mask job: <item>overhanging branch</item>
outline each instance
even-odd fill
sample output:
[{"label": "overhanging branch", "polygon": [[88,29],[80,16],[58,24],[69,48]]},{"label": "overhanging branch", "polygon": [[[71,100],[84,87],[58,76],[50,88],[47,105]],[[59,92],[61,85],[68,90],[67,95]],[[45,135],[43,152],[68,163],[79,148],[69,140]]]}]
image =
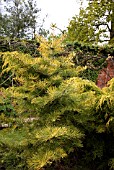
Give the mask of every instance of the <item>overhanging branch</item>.
[{"label": "overhanging branch", "polygon": [[102,23],[98,23],[93,26],[97,26],[95,27],[99,28],[99,26],[107,26],[107,27],[110,33],[111,31],[111,30],[108,24],[104,22],[100,22]]}]

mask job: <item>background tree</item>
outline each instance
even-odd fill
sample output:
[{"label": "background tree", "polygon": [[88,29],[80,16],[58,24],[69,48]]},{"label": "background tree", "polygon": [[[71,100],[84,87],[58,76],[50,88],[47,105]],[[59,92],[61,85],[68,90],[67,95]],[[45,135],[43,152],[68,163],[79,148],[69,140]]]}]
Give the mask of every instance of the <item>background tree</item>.
[{"label": "background tree", "polygon": [[72,18],[72,19],[69,24],[68,29],[67,39],[71,41],[75,41],[80,42],[89,43],[98,42],[98,34],[95,33],[95,28],[92,26],[90,24],[87,20],[87,16],[86,18],[87,15],[85,10],[81,8],[80,10],[79,17],[78,15]]},{"label": "background tree", "polygon": [[[88,5],[84,10],[81,6],[79,16],[77,16],[73,17],[68,27],[68,38],[74,41],[75,40],[82,42],[95,43],[108,41],[111,43],[113,42],[114,34],[114,2],[113,0],[107,1],[109,0],[104,1],[106,0],[93,0],[88,2]],[[70,37],[71,35],[71,39]]]},{"label": "background tree", "polygon": [[[4,27],[1,22],[1,29],[2,35],[14,38],[22,38],[26,37],[33,38],[35,33],[36,33],[36,29],[38,31],[37,27],[38,17],[38,13],[42,10],[38,9],[36,2],[31,0],[26,1],[22,0],[14,0],[12,1],[7,1],[6,4],[6,8],[4,3],[3,7],[4,5],[4,9],[2,11],[2,20],[5,24],[4,23]],[[40,28],[40,23],[39,26]]]},{"label": "background tree", "polygon": [[38,9],[37,6],[37,2],[33,0],[27,0],[29,1],[25,4],[26,8],[26,12],[25,10],[26,14],[24,15],[26,15],[26,19],[25,19],[27,23],[27,26],[28,36],[30,32],[30,36],[32,36],[32,38],[35,38],[35,34],[39,31],[39,27],[41,29],[41,25],[40,24],[41,24],[39,21],[39,25],[38,27],[38,23],[39,15],[38,15],[41,10],[42,9]]}]

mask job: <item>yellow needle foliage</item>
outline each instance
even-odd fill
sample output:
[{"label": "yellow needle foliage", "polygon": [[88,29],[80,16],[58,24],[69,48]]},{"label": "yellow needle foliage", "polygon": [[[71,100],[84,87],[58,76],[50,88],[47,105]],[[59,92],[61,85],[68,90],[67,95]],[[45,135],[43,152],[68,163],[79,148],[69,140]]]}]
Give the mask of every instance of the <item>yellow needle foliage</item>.
[{"label": "yellow needle foliage", "polygon": [[[78,67],[75,66],[72,60],[73,54],[69,52],[66,56],[62,56],[64,41],[63,37],[56,37],[52,36],[49,40],[42,37],[37,37],[38,41],[40,41],[40,46],[39,50],[41,55],[33,59],[31,55],[15,52],[9,52],[3,53],[3,61],[4,61],[2,74],[10,71],[13,75],[12,77],[13,85],[4,90],[5,95],[10,97],[11,102],[15,111],[15,114],[9,128],[0,132],[0,139],[1,155],[3,155],[1,162],[2,164],[6,163],[7,158],[11,163],[7,164],[7,169],[14,169],[14,167],[26,170],[39,170],[48,164],[67,156],[71,152],[73,152],[74,148],[82,148],[84,138],[90,138],[90,136],[105,133],[109,131],[113,131],[112,127],[114,123],[113,114],[114,116],[114,79],[111,80],[109,86],[101,90],[92,82],[79,77],[80,72],[87,68]],[[98,146],[98,142],[94,142],[93,159],[95,158],[97,153],[100,158],[102,158],[103,150],[99,151],[100,143]],[[62,55],[55,56],[58,52]],[[12,154],[14,161],[12,162]],[[7,149],[9,152],[7,155]]]}]

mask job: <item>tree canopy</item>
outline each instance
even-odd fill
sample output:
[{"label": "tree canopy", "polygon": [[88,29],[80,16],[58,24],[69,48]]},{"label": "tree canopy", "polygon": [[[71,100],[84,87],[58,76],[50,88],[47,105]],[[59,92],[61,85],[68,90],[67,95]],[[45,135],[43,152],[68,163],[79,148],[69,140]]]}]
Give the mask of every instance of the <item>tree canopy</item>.
[{"label": "tree canopy", "polygon": [[69,24],[68,29],[68,39],[72,41],[76,41],[75,40],[82,42],[90,43],[94,43],[95,44],[99,42],[101,43],[107,41],[105,42],[113,43],[114,33],[114,1],[112,0],[93,0],[88,2],[88,6],[85,9],[81,7],[80,10],[79,17],[78,15],[73,17]]},{"label": "tree canopy", "polygon": [[41,21],[42,22],[39,17],[39,12],[40,14],[41,9],[38,8],[37,5],[36,1],[30,0],[25,1],[23,0],[15,0],[11,1],[6,1],[4,4],[2,1],[1,8],[2,6],[0,16],[1,21],[0,26],[0,36],[4,36],[12,38],[23,38],[27,37],[25,38],[34,38],[36,33],[38,33],[39,29],[41,30],[42,25]]}]

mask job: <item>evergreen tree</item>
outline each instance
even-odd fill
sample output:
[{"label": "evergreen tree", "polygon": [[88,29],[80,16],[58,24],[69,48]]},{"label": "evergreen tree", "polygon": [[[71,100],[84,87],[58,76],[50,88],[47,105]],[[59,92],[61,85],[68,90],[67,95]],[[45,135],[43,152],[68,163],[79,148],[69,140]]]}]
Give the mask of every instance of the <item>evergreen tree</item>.
[{"label": "evergreen tree", "polygon": [[[0,108],[2,124],[8,124],[8,128],[0,131],[0,164],[1,168],[19,170],[19,169],[26,170],[39,170],[43,167],[47,168],[52,162],[62,159],[71,153],[75,154],[77,165],[76,163],[74,169],[90,169],[109,170],[109,168],[114,168],[113,164],[114,160],[114,147],[113,149],[114,133],[113,127],[114,123],[114,78],[110,81],[109,85],[101,90],[92,82],[79,77],[81,70],[82,72],[85,68],[75,66],[72,60],[73,58],[73,53],[68,52],[66,56],[63,56],[64,48],[64,37],[59,37],[51,36],[48,40],[38,36],[38,42],[40,42],[40,57],[33,58],[29,55],[16,52],[10,52],[2,53],[4,62],[2,74],[11,71],[12,73],[14,82],[11,87],[5,89],[1,87],[0,104]],[[13,107],[8,112],[9,106]],[[56,55],[61,51],[61,55]]]},{"label": "evergreen tree", "polygon": [[[70,92],[69,90],[73,91],[73,87],[69,88],[74,80],[69,78],[79,75],[77,74],[84,69],[80,67],[76,68],[72,61],[72,54],[70,54],[66,57],[63,58],[59,57],[57,59],[55,54],[59,51],[63,49],[63,44],[60,43],[62,39],[50,37],[49,41],[45,39],[39,37],[41,57],[33,58],[29,55],[24,54],[15,52],[4,53],[4,65],[5,71],[12,71],[14,83],[15,85],[5,90],[1,89],[2,93],[5,93],[6,99],[9,95],[16,114],[15,116],[11,113],[8,117],[2,109],[1,119],[3,122],[5,124],[9,122],[9,126],[8,130],[0,132],[0,136],[1,156],[1,165],[8,169],[8,168],[17,169],[20,167],[20,169],[40,169],[44,166],[49,163],[49,164],[54,160],[61,159],[61,157],[65,157],[73,148],[73,146],[78,147],[82,147],[81,140],[83,134],[78,128],[74,127],[72,123],[68,120],[64,118],[68,111],[72,110],[72,106],[74,106],[74,102],[69,98]],[[5,139],[4,143],[3,141],[2,135],[5,135]],[[7,150],[3,151],[6,147],[9,153],[7,156]],[[3,107],[2,100],[1,102],[1,108]],[[12,163],[12,155],[14,160]],[[12,138],[14,142],[12,144]],[[8,161],[7,163],[6,158]]]},{"label": "evergreen tree", "polygon": [[[6,7],[4,9],[6,8],[6,15],[5,13],[4,15],[5,11],[3,12],[2,16],[2,21],[5,23],[3,27],[1,24],[2,29],[1,31],[5,33],[1,35],[7,36],[13,38],[19,38],[30,37],[28,38],[34,37],[35,32],[36,34],[37,24],[38,14],[40,11],[40,9],[38,9],[35,1],[27,0],[29,1],[19,0],[12,0],[14,1],[10,1],[6,2]],[[5,4],[4,5],[5,7]]]}]

